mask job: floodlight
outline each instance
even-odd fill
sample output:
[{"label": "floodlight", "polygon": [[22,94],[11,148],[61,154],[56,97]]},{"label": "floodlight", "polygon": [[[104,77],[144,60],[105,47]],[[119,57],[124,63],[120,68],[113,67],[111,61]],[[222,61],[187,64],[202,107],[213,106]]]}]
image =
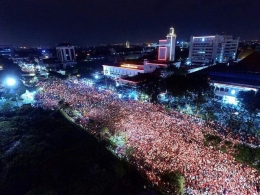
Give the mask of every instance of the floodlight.
[{"label": "floodlight", "polygon": [[7,84],[7,85],[12,86],[14,86],[16,82],[17,81],[13,78],[9,78],[6,80]]}]

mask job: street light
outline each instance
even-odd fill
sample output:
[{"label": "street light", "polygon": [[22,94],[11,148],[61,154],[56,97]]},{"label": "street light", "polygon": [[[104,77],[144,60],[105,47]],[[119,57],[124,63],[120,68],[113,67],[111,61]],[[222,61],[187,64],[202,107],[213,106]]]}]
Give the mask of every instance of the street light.
[{"label": "street light", "polygon": [[109,71],[105,70],[105,75],[104,73],[105,78],[106,88],[107,90],[107,78],[106,77],[108,72]]},{"label": "street light", "polygon": [[12,87],[13,86],[16,84],[16,80],[13,78],[7,78],[6,82],[8,86]]}]

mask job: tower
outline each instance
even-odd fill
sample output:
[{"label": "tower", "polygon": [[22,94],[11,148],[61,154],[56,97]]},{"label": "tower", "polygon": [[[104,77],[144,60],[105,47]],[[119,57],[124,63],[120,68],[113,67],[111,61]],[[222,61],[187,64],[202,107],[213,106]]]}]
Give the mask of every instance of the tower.
[{"label": "tower", "polygon": [[126,48],[130,48],[130,42],[128,41],[126,41]]},{"label": "tower", "polygon": [[167,37],[167,41],[169,44],[169,48],[170,46],[169,51],[169,61],[174,61],[175,57],[175,47],[176,39],[177,35],[175,34],[174,33],[174,29],[172,26],[170,29],[170,33],[165,37]]},{"label": "tower", "polygon": [[172,27],[171,26],[169,34],[167,34],[166,38],[168,39],[163,40],[159,40],[158,58],[158,60],[167,61],[167,60],[172,61],[174,61],[175,57],[175,49],[176,37],[177,37],[175,33],[174,35],[174,28]]}]

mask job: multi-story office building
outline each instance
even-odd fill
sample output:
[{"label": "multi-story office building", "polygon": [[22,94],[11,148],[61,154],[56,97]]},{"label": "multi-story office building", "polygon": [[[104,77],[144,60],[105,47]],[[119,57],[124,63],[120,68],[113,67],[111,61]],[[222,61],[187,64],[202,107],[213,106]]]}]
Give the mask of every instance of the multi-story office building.
[{"label": "multi-story office building", "polygon": [[227,62],[231,60],[235,60],[239,41],[239,38],[233,39],[232,35],[216,35],[212,36],[191,36],[190,41],[190,43],[189,58],[192,63],[212,63],[221,62],[219,63]]},{"label": "multi-story office building", "polygon": [[77,64],[76,59],[75,50],[74,46],[72,46],[68,43],[61,43],[63,44],[59,44],[56,48],[57,54],[58,59],[60,60],[64,67],[64,68],[68,66],[74,66],[72,65]]}]

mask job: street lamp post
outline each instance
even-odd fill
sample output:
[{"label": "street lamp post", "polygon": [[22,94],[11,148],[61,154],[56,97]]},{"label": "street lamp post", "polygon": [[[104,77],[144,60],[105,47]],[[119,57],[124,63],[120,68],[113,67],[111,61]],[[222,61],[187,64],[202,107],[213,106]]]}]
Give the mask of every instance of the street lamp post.
[{"label": "street lamp post", "polygon": [[107,72],[109,71],[105,70],[105,78],[106,88],[107,90]]}]

